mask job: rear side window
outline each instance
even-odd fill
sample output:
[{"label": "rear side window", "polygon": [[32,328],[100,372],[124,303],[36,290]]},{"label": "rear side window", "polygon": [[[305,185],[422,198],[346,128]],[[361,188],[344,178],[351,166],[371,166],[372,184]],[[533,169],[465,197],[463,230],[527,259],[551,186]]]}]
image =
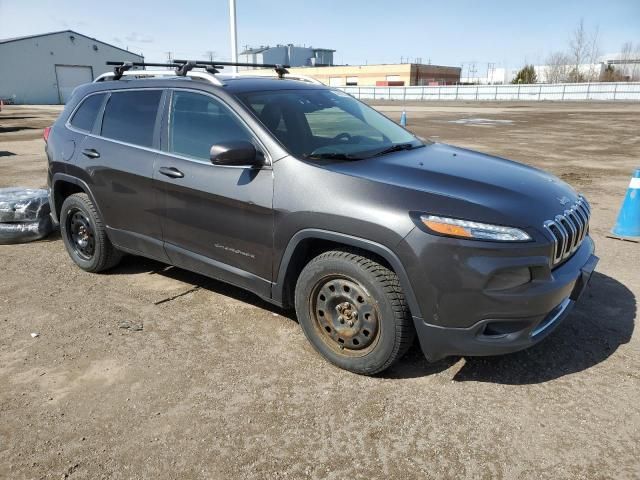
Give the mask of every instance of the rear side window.
[{"label": "rear side window", "polygon": [[77,129],[89,132],[93,129],[94,124],[100,108],[104,100],[105,94],[97,94],[86,97],[71,119],[70,124]]},{"label": "rear side window", "polygon": [[101,135],[108,138],[146,147],[151,147],[153,143],[153,136],[156,117],[162,92],[158,90],[139,90],[112,93],[106,105],[102,125]]}]

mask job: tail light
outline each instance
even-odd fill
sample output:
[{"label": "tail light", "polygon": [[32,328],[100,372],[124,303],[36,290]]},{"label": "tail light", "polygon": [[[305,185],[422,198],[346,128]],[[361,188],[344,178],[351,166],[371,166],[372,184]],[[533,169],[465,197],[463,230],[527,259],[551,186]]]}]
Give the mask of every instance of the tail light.
[{"label": "tail light", "polygon": [[43,138],[45,142],[48,142],[49,135],[51,130],[51,127],[45,127],[45,128],[43,132]]}]

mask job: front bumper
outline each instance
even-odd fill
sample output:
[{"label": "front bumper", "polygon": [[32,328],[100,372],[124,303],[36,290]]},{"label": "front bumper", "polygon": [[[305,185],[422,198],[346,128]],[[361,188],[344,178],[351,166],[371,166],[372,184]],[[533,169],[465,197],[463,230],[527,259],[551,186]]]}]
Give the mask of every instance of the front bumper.
[{"label": "front bumper", "polygon": [[[440,303],[432,303],[434,313],[428,320],[414,315],[414,322],[423,352],[431,362],[451,355],[470,356],[495,355],[513,352],[527,348],[539,342],[551,333],[570,312],[588,284],[598,260],[594,254],[594,244],[590,237],[586,237],[582,245],[570,259],[555,269],[544,269],[528,283],[516,288],[498,292],[479,289],[470,290],[465,288],[458,292],[462,302],[453,309],[447,301],[453,292],[448,291],[440,296]],[[522,257],[507,257],[506,262],[523,266]],[[473,265],[473,257],[468,257],[464,264]],[[431,289],[438,292],[438,287],[431,284]],[[474,300],[466,303],[465,296]],[[505,262],[504,258],[493,260]],[[461,275],[458,270],[457,279]],[[536,262],[537,256],[531,261]]]}]

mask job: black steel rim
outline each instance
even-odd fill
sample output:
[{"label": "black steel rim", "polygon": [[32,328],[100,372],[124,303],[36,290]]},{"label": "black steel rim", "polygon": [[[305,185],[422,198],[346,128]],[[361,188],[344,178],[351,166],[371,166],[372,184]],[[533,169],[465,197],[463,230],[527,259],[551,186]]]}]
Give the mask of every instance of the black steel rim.
[{"label": "black steel rim", "polygon": [[378,341],[379,333],[379,314],[376,302],[357,281],[343,276],[334,276],[325,278],[318,282],[312,291],[310,302],[310,311],[315,327],[324,343],[341,355],[354,356],[363,356],[372,350]]},{"label": "black steel rim", "polygon": [[84,260],[91,260],[95,252],[95,235],[89,219],[87,215],[79,209],[73,209],[68,212],[67,219],[67,235],[69,243],[77,255]]}]

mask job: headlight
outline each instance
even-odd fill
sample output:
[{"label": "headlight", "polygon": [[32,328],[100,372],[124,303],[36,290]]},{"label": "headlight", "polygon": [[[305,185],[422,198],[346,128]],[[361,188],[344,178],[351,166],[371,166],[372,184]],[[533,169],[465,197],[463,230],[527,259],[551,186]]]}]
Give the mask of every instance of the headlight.
[{"label": "headlight", "polygon": [[420,218],[423,224],[429,229],[437,233],[448,236],[506,242],[519,242],[532,240],[530,236],[522,230],[517,228],[495,225],[431,215],[422,215]]}]

